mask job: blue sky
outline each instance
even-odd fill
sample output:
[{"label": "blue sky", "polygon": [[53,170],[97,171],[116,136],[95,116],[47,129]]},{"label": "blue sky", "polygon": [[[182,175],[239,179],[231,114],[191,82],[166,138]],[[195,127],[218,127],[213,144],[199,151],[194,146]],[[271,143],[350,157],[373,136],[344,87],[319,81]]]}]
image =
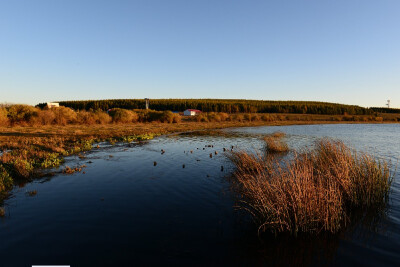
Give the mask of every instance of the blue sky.
[{"label": "blue sky", "polygon": [[62,100],[129,98],[227,98],[281,100],[312,100],[371,106],[383,106],[387,99],[391,99],[392,106],[400,109],[400,1],[396,0],[325,0],[294,1],[284,0],[271,1],[201,0],[86,1],[60,0],[0,0],[0,102],[36,104],[42,102]]}]

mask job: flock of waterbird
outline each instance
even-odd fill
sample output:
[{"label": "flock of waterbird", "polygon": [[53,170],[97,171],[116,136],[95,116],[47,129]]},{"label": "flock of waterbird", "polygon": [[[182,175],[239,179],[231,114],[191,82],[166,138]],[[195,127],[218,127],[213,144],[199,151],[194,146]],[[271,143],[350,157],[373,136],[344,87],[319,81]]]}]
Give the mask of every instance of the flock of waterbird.
[{"label": "flock of waterbird", "polygon": [[[218,155],[218,151],[216,149],[214,152],[209,154],[209,158],[213,158],[213,155]],[[214,148],[214,145],[205,145],[205,147],[203,147],[203,151],[204,150],[207,148]],[[189,150],[191,151],[184,151],[185,155],[187,153],[193,154],[193,150]],[[161,155],[165,154],[167,152],[163,149],[161,149]],[[225,171],[224,170],[224,166],[222,164],[221,166],[221,172]],[[223,150],[223,152],[225,152],[229,150],[230,149],[228,149],[224,147]],[[153,163],[153,166],[157,166],[157,162],[155,160]],[[234,147],[232,144],[230,151],[233,151]],[[182,168],[184,168],[187,166],[184,164],[182,164]],[[196,161],[200,161],[200,159],[196,159]],[[199,148],[195,148],[198,150],[199,150]],[[210,177],[208,174],[207,177]]]}]

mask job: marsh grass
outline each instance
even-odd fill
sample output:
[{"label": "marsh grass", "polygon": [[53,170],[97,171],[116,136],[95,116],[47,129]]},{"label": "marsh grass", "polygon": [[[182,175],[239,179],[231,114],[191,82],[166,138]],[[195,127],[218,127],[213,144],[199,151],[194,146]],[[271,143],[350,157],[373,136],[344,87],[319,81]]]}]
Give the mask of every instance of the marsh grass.
[{"label": "marsh grass", "polygon": [[285,133],[280,131],[277,131],[269,135],[270,136],[274,138],[281,138],[286,136],[286,135]]},{"label": "marsh grass", "polygon": [[291,159],[280,161],[275,157],[250,154],[245,152],[232,152],[229,156],[236,168],[232,178],[233,185],[239,196],[239,208],[243,209],[250,213],[257,224],[259,233],[267,231],[274,233],[288,233],[296,235],[300,233],[310,233],[315,234],[323,232],[335,233],[342,229],[352,221],[356,212],[372,210],[376,208],[380,210],[386,206],[392,181],[394,177],[387,162],[378,160],[366,153],[357,153],[346,146],[342,142],[323,139],[317,143],[315,149],[296,154]]},{"label": "marsh grass", "polygon": [[276,132],[274,133],[273,133],[264,137],[264,139],[266,147],[266,151],[269,153],[285,153],[289,151],[289,147],[288,146],[282,139],[285,135],[285,133],[281,132]]}]

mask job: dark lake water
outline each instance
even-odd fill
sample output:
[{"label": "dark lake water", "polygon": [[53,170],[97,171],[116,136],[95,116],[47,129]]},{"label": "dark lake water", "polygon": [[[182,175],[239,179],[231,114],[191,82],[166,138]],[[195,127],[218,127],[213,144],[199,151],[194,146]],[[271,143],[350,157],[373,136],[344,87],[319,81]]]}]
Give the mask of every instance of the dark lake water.
[{"label": "dark lake water", "polygon": [[[81,159],[76,156],[67,158],[65,165],[72,167],[85,164],[84,172],[67,175],[59,173],[52,177],[39,179],[14,189],[10,198],[5,201],[6,216],[0,219],[0,266],[30,266],[34,264],[67,264],[73,266],[189,265],[343,265],[400,266],[400,190],[398,173],[393,185],[387,214],[372,227],[357,225],[338,235],[318,238],[302,237],[297,239],[282,237],[266,237],[262,240],[257,237],[256,230],[247,216],[234,209],[235,199],[227,179],[233,168],[224,155],[223,148],[229,148],[249,150],[262,149],[263,145],[260,136],[280,130],[287,134],[285,139],[291,148],[300,149],[310,146],[320,137],[338,138],[357,150],[370,153],[381,159],[391,160],[395,169],[400,157],[400,125],[361,125],[322,125],[240,128],[223,130],[224,136],[191,135],[165,136],[140,144],[119,144],[112,146],[107,144],[86,154],[86,159]],[[36,196],[28,196],[27,191],[37,190]]]}]

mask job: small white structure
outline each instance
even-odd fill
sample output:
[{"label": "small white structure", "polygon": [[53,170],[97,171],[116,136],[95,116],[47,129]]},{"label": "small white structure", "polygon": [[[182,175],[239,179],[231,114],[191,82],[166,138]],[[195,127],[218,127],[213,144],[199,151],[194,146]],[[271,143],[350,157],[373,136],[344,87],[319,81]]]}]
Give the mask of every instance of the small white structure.
[{"label": "small white structure", "polygon": [[50,108],[48,109],[59,107],[59,103],[51,102],[47,102],[47,108]]},{"label": "small white structure", "polygon": [[193,116],[197,115],[201,113],[201,111],[196,109],[188,109],[184,111],[184,116]]}]

